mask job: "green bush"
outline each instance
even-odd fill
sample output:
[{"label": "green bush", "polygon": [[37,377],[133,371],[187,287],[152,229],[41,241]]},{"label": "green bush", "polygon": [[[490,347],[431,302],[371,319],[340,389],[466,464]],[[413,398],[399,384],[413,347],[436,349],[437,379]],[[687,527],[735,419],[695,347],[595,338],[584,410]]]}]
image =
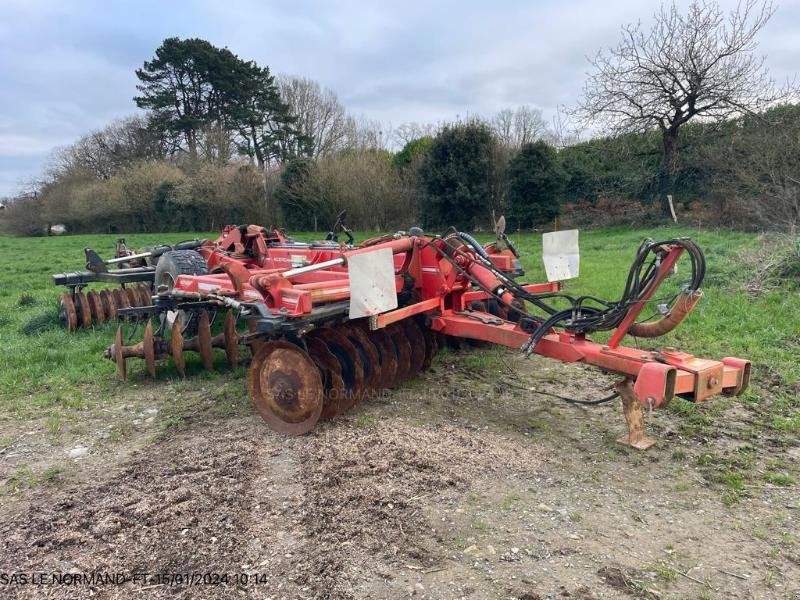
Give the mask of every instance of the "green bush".
[{"label": "green bush", "polygon": [[488,126],[482,122],[474,121],[447,126],[435,137],[428,153],[420,168],[421,217],[426,228],[453,226],[466,230],[472,230],[487,222],[492,209],[497,203],[495,180],[497,176],[496,160],[498,156],[496,139]]},{"label": "green bush", "polygon": [[561,198],[565,183],[565,174],[558,161],[555,149],[543,141],[524,145],[508,164],[507,178],[510,225],[517,228],[527,228],[550,221],[559,214]]}]

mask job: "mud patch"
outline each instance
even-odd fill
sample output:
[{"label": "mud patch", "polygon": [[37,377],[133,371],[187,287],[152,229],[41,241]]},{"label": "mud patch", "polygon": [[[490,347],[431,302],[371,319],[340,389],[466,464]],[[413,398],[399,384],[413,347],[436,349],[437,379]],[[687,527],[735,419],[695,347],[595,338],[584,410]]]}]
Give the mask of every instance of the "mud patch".
[{"label": "mud patch", "polygon": [[[3,521],[0,527],[2,542],[0,569],[5,572],[88,573],[98,572],[137,573],[227,572],[242,553],[241,539],[247,535],[241,517],[243,504],[247,501],[257,438],[249,426],[205,432],[201,435],[187,432],[152,446],[139,453],[116,475],[100,483],[93,483],[49,497],[43,494],[34,495],[27,509]],[[92,593],[98,597],[125,597],[131,593],[131,585],[115,586],[62,588],[48,589],[55,597],[82,598]],[[13,590],[19,598],[41,597],[43,589],[31,586],[20,586]],[[225,597],[228,591],[213,588],[204,590],[204,597]]]},{"label": "mud patch", "polygon": [[338,422],[322,429],[312,438],[296,440],[300,467],[298,474],[305,490],[306,500],[313,509],[306,514],[304,526],[309,543],[304,564],[296,564],[295,575],[298,585],[317,585],[317,591],[346,599],[359,579],[378,573],[389,573],[393,565],[406,564],[429,569],[442,560],[441,541],[430,527],[425,508],[435,496],[449,490],[466,490],[473,482],[500,475],[506,478],[530,475],[542,466],[542,460],[532,456],[531,446],[487,432],[447,426],[418,427],[395,421],[364,428]]},{"label": "mud patch", "polygon": [[[291,439],[273,434],[255,417],[186,428],[141,450],[104,481],[78,485],[51,495],[47,490],[33,491],[29,504],[0,523],[0,571],[60,573],[180,573],[259,574],[258,584],[239,585],[233,580],[203,588],[157,584],[145,586],[148,597],[230,598],[232,594],[259,598],[275,593],[279,597],[351,598],[357,583],[387,577],[401,565],[413,564],[422,570],[442,561],[441,541],[430,527],[428,507],[438,494],[468,489],[473,482],[493,477],[525,477],[541,467],[541,459],[531,457],[531,446],[493,434],[449,426],[415,426],[398,421],[366,428],[343,419],[322,427],[313,435]],[[61,598],[122,598],[144,589],[140,583],[48,587],[49,596]],[[20,598],[39,598],[43,588],[22,585],[11,590]]]}]

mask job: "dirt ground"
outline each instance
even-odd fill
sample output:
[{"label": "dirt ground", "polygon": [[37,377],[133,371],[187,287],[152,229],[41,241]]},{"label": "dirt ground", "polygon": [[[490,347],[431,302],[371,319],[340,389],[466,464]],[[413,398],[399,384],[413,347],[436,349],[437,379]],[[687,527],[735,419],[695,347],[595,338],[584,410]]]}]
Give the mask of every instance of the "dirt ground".
[{"label": "dirt ground", "polygon": [[[0,596],[14,598],[517,598],[521,599],[680,598],[800,598],[800,562],[797,487],[758,485],[733,502],[725,502],[724,488],[704,476],[702,456],[711,451],[728,456],[744,443],[738,433],[748,417],[731,401],[712,437],[685,436],[680,412],[660,411],[646,417],[649,431],[660,442],[647,452],[629,450],[613,441],[625,429],[619,406],[578,407],[539,393],[544,391],[584,398],[599,397],[610,380],[591,371],[538,358],[525,361],[511,352],[441,355],[429,372],[299,439],[274,434],[249,409],[241,380],[229,374],[220,381],[156,383],[120,389],[105,411],[85,415],[54,440],[34,425],[19,426],[0,455],[0,480],[17,482],[15,493],[0,497]],[[123,574],[127,581],[50,581],[51,573]],[[796,447],[775,449],[761,439],[763,453],[779,452],[795,466],[800,457]],[[46,574],[47,581],[20,583],[21,575]],[[31,475],[27,485],[19,474],[22,463]]]}]

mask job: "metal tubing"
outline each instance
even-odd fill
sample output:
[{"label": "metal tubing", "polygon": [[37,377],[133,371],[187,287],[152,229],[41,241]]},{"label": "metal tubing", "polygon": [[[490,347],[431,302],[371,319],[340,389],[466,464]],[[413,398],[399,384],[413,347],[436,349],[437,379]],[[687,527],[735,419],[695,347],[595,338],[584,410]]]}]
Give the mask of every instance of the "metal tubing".
[{"label": "metal tubing", "polygon": [[115,258],[102,261],[106,264],[114,264],[121,263],[141,258],[147,258],[152,256],[152,252],[143,252],[145,253],[134,254]]},{"label": "metal tubing", "polygon": [[284,278],[288,279],[302,274],[326,269],[333,266],[342,265],[346,262],[344,258],[338,258],[302,267],[300,267],[284,271],[281,273]]}]

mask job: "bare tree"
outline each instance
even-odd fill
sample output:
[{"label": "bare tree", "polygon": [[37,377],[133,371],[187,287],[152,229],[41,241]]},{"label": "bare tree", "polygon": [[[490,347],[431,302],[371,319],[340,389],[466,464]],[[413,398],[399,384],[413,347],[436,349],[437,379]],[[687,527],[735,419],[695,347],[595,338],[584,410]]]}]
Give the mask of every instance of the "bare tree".
[{"label": "bare tree", "polygon": [[515,109],[507,108],[500,111],[490,120],[490,124],[502,145],[512,148],[518,148],[525,144],[534,142],[548,136],[549,132],[541,110],[527,105],[523,105]]},{"label": "bare tree", "polygon": [[439,127],[437,125],[430,123],[421,124],[417,122],[408,122],[400,125],[392,131],[392,137],[395,143],[401,148],[411,141],[427,136],[434,137]]},{"label": "bare tree", "polygon": [[71,171],[83,171],[92,174],[99,179],[108,179],[126,165],[137,160],[163,158],[168,151],[168,145],[156,135],[145,117],[137,115],[117,120],[105,127],[87,134],[71,145],[56,150],[51,161],[51,175],[55,177]]},{"label": "bare tree", "polygon": [[390,144],[389,137],[384,126],[380,121],[367,119],[365,116],[358,117],[348,117],[348,124],[345,145],[346,148],[362,151],[369,150],[386,150]]},{"label": "bare tree", "polygon": [[756,36],[774,13],[772,2],[759,0],[742,0],[735,10],[726,15],[715,1],[700,0],[691,3],[686,14],[680,12],[674,3],[661,6],[651,30],[643,31],[640,23],[623,27],[622,40],[617,47],[599,52],[592,62],[594,72],[589,75],[577,112],[586,122],[600,122],[614,133],[641,132],[657,128],[662,134],[662,154],[658,187],[663,213],[670,214],[666,196],[671,193],[678,162],[678,136],[681,126],[693,119],[719,121],[762,110],[785,96],[787,92],[777,90],[765,67],[764,58],[756,55]]},{"label": "bare tree", "polygon": [[577,144],[581,141],[581,132],[578,126],[565,113],[563,107],[557,107],[556,112],[552,119],[552,123],[548,136],[544,139],[559,149],[563,149],[569,146]]},{"label": "bare tree", "polygon": [[345,147],[356,126],[354,120],[350,117],[334,91],[328,88],[322,88],[316,81],[306,78],[281,75],[276,78],[281,98],[289,107],[290,113],[297,117],[296,127],[307,140],[307,147],[304,152],[314,158],[330,154]]}]

